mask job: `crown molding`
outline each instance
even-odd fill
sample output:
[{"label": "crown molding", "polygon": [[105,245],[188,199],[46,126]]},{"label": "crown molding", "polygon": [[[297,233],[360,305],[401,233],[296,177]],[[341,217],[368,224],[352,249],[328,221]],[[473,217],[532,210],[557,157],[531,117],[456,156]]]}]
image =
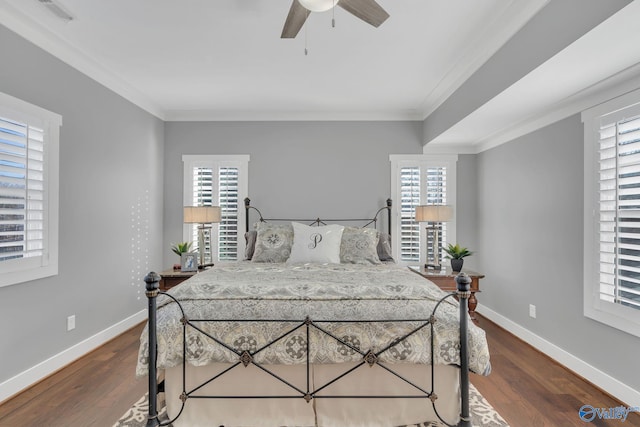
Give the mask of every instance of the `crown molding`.
[{"label": "crown molding", "polygon": [[[524,3],[524,7],[520,2],[512,1],[499,19],[509,25],[491,26],[498,28],[488,30],[489,43],[476,44],[468,47],[466,55],[462,55],[457,66],[449,74],[415,111],[276,111],[272,112],[256,111],[165,110],[126,81],[100,65],[83,52],[71,46],[68,42],[39,25],[30,17],[3,0],[0,0],[0,23],[27,40],[146,111],[162,120],[169,121],[309,121],[350,121],[359,120],[373,121],[422,120],[436,108],[472,74],[516,31],[549,0],[532,0]],[[457,71],[463,64],[462,58],[469,55],[476,57],[472,65]],[[75,25],[73,21],[64,25]]]},{"label": "crown molding", "polygon": [[473,144],[477,154],[511,141],[517,138],[537,130],[602,103],[637,89],[640,85],[640,63],[638,63],[578,92],[551,106],[542,114],[531,116],[515,125],[498,132]]},{"label": "crown molding", "polygon": [[[161,108],[125,81],[104,68],[81,51],[72,47],[60,37],[40,26],[30,18],[5,2],[0,0],[0,24],[14,32],[58,59],[84,74],[144,110],[164,121],[164,113]],[[64,25],[73,25],[75,21],[71,21]]]},{"label": "crown molding", "polygon": [[440,144],[436,143],[428,143],[423,146],[423,154],[433,155],[460,154],[477,154],[477,146],[467,143],[444,143]]},{"label": "crown molding", "polygon": [[[421,106],[423,121],[438,108],[493,55],[537,13],[551,0],[531,0],[524,2],[512,2],[509,6],[488,28],[484,35],[475,38],[476,42],[467,46],[466,50],[459,58],[457,63],[425,98]],[[497,21],[501,25],[494,25]]]},{"label": "crown molding", "polygon": [[164,121],[284,121],[422,121],[420,113],[414,110],[405,111],[401,110],[395,111],[342,111],[338,110],[324,111],[309,111],[305,110],[291,111],[255,111],[185,110],[170,110],[165,112]]}]

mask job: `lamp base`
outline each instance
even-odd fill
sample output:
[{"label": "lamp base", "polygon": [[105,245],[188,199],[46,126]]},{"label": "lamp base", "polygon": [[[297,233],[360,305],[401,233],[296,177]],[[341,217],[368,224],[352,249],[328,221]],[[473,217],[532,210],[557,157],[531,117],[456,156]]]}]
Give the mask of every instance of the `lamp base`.
[{"label": "lamp base", "polygon": [[425,268],[427,269],[436,270],[442,270],[443,268],[443,266],[441,265],[429,264],[425,264]]}]

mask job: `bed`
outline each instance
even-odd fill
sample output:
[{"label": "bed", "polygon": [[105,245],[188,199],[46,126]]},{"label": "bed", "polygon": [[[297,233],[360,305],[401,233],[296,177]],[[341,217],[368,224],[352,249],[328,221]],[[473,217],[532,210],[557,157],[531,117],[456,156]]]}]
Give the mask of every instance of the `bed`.
[{"label": "bed", "polygon": [[[441,421],[449,425],[468,425],[468,371],[485,375],[490,372],[489,353],[483,331],[466,320],[464,276],[458,277],[461,287],[460,304],[428,281],[391,262],[379,262],[380,232],[336,231],[332,225],[306,228],[294,221],[292,234],[305,242],[302,256],[294,238],[290,248],[281,249],[283,237],[274,235],[275,225],[258,227],[253,259],[235,263],[218,263],[165,293],[157,291],[158,274],[150,273],[145,279],[149,301],[149,324],[142,333],[137,375],[149,375],[150,404],[148,425],[165,425],[157,419],[157,372],[164,372],[167,414],[174,426],[398,426]],[[310,256],[307,252],[336,239],[341,250],[350,242],[353,247],[340,253],[337,263]],[[371,254],[375,235],[376,258]],[[267,239],[268,251],[259,249]],[[355,262],[360,258],[372,262]],[[269,260],[262,263],[256,257]]]}]

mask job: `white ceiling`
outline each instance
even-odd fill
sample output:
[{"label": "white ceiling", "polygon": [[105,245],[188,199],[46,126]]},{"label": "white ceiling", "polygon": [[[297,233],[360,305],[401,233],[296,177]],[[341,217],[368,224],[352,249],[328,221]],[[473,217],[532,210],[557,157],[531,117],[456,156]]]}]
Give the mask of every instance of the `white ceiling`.
[{"label": "white ceiling", "polygon": [[[331,27],[332,12],[313,13],[295,40],[279,39],[291,3],[287,0],[55,0],[75,17],[69,24],[55,17],[38,0],[0,0],[0,12],[2,23],[164,120],[422,120],[434,109],[534,14],[547,1],[467,0],[428,1],[422,0],[378,0],[391,16],[377,30],[338,7],[335,11],[336,28]],[[305,41],[309,53],[305,56]]]},{"label": "white ceiling", "polygon": [[[422,120],[430,114],[537,12],[550,0],[378,0],[391,17],[377,29],[336,7],[336,28],[331,28],[332,11],[312,14],[295,40],[279,39],[292,0],[55,0],[76,18],[67,24],[54,16],[38,0],[0,0],[0,24],[4,25],[163,120]],[[542,123],[552,110],[565,108],[567,104],[598,89],[606,78],[617,73],[637,72],[635,65],[640,63],[640,49],[620,49],[629,46],[640,46],[640,0],[634,2],[494,98],[429,143],[431,147],[465,145],[476,151],[523,132],[531,123]],[[603,55],[596,64],[591,58],[595,50]],[[602,47],[617,44],[615,50]]]}]

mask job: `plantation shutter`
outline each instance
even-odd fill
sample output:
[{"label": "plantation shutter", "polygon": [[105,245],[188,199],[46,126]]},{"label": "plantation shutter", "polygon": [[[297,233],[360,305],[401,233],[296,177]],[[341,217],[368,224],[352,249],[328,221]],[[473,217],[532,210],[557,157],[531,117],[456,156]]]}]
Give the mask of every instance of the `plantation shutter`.
[{"label": "plantation shutter", "polygon": [[45,235],[44,165],[44,131],[37,127],[0,117],[0,262],[13,259],[42,257],[44,255]]},{"label": "plantation shutter", "polygon": [[[447,167],[426,167],[424,170],[424,180],[426,189],[425,194],[426,205],[447,205]],[[440,226],[438,247],[443,248],[443,243],[447,242],[447,222],[441,223],[430,223],[429,226]],[[427,255],[427,259],[433,259],[433,247],[434,233],[427,233],[426,241]],[[438,256],[442,264],[443,251]]]},{"label": "plantation shutter", "polygon": [[[219,260],[232,261],[238,260],[240,255],[244,253],[244,235],[239,228],[244,222],[244,205],[239,202],[248,196],[248,155],[184,155],[184,206],[220,206],[220,222],[216,224],[207,224],[205,231],[205,242],[204,246],[205,264],[214,263]],[[183,239],[198,244],[198,224],[184,224]]]},{"label": "plantation shutter", "polygon": [[439,233],[440,247],[449,243],[455,243],[456,170],[457,156],[453,155],[425,154],[421,155],[390,155],[391,166],[391,197],[394,201],[392,209],[392,248],[394,259],[399,263],[406,265],[413,265],[429,263],[433,262],[432,243],[435,234],[433,228],[437,223],[420,223],[415,221],[415,215],[416,207],[426,205],[446,205],[451,207],[454,213],[453,217],[449,222],[440,224],[441,228]]},{"label": "plantation shutter", "polygon": [[420,224],[415,221],[415,208],[420,205],[421,194],[420,189],[420,167],[402,167],[400,170],[400,260],[410,262],[420,262]]},{"label": "plantation shutter", "polygon": [[600,126],[599,149],[599,207],[600,299],[630,307],[640,309],[640,116],[618,118],[616,114],[614,121],[603,119]]},{"label": "plantation shutter", "polygon": [[221,260],[238,260],[238,235],[239,217],[238,213],[239,203],[239,169],[235,167],[221,167],[219,170],[219,188],[218,192],[219,204],[221,211],[221,222],[219,225],[218,250],[218,258]]},{"label": "plantation shutter", "polygon": [[[213,180],[214,174],[214,169],[210,167],[196,167],[193,168],[193,206],[214,206],[213,199],[214,201],[214,184]],[[205,263],[209,263],[213,262],[212,248],[211,243],[211,232],[204,233],[204,259]],[[191,231],[191,242],[199,242],[198,235],[198,224],[193,224]]]}]

